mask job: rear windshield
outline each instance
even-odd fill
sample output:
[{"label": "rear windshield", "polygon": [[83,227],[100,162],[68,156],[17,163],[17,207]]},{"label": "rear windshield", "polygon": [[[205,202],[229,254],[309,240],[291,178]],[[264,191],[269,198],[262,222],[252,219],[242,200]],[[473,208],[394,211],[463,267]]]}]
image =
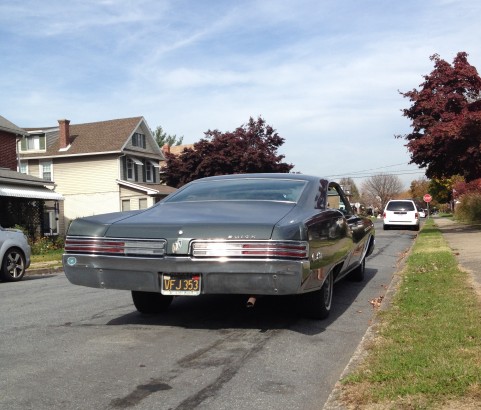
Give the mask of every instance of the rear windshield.
[{"label": "rear windshield", "polygon": [[214,180],[195,183],[189,186],[168,198],[165,202],[204,201],[232,200],[255,201],[261,200],[268,201],[277,201],[298,202],[307,181],[297,180],[247,178],[245,179],[230,179]]},{"label": "rear windshield", "polygon": [[392,201],[388,203],[386,210],[391,211],[415,211],[416,209],[413,202],[409,201]]}]

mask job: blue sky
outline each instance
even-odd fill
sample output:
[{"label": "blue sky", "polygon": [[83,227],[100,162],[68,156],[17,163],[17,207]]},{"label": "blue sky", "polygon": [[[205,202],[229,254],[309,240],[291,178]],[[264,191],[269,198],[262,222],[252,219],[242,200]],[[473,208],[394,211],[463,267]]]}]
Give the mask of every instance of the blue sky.
[{"label": "blue sky", "polygon": [[54,126],[60,118],[70,119],[73,124],[143,115],[152,130],[160,124],[167,133],[184,137],[184,143],[197,142],[209,128],[228,132],[260,115],[286,140],[279,152],[286,156],[285,161],[295,165],[294,171],[321,176],[352,176],[361,185],[364,176],[382,172],[398,174],[407,187],[411,180],[421,178],[424,172],[408,162],[410,158],[403,141],[393,135],[409,133],[409,121],[400,114],[410,103],[397,92],[417,88],[434,67],[428,56],[436,53],[450,63],[459,51],[467,51],[469,62],[481,71],[481,2],[470,0],[234,0],[171,0],[72,0],[66,1],[0,0],[0,114],[20,127]]}]

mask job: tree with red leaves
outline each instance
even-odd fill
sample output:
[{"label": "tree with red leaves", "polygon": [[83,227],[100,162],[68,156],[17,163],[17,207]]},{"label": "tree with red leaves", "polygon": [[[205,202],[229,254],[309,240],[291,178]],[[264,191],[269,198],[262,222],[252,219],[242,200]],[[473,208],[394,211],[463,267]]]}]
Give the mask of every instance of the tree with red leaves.
[{"label": "tree with red leaves", "polygon": [[227,132],[223,133],[217,130],[209,130],[204,133],[206,137],[194,144],[192,148],[186,148],[177,156],[170,153],[166,154],[166,165],[161,176],[162,180],[169,186],[180,187],[189,182],[203,177],[228,174],[249,173],[256,173],[260,172],[269,173],[278,172],[287,173],[293,168],[292,164],[283,163],[284,155],[277,155],[277,150],[284,142],[284,138],[280,137],[272,127],[266,124],[265,120],[260,117],[256,120],[251,117],[248,123],[239,127],[233,132]]},{"label": "tree with red leaves", "polygon": [[411,163],[415,163],[426,170],[426,177],[431,178],[444,178],[459,175],[470,181],[481,177],[481,79],[475,67],[469,64],[467,60],[467,53],[459,52],[456,56],[452,65],[443,60],[436,54],[430,57],[434,64],[434,69],[430,74],[425,76],[420,90],[415,89],[401,94],[413,103],[411,107],[403,110],[403,115],[412,121],[411,126],[413,131],[409,134],[395,136],[407,140],[407,147],[411,155]]}]

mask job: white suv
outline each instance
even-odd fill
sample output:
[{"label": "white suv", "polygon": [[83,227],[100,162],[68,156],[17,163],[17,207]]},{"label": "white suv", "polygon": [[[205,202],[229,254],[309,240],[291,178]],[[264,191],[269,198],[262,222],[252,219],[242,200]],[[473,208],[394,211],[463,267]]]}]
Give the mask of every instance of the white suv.
[{"label": "white suv", "polygon": [[385,207],[383,214],[383,229],[385,230],[395,226],[404,226],[409,227],[417,231],[420,227],[419,216],[416,205],[413,200],[390,200]]}]

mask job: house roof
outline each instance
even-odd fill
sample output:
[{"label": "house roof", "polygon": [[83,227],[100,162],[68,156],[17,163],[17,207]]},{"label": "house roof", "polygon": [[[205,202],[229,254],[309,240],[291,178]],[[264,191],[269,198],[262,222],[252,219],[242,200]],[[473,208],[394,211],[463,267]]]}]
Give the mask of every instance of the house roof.
[{"label": "house roof", "polygon": [[[148,128],[143,117],[133,117],[127,118],[80,124],[69,124],[70,142],[70,146],[66,149],[60,149],[59,127],[29,128],[25,129],[31,133],[37,132],[46,134],[46,152],[37,153],[22,153],[21,156],[25,158],[50,157],[62,157],[124,152],[126,143],[130,137],[143,122],[147,130]],[[164,159],[160,150],[156,153],[149,150],[136,147],[131,153],[140,153],[144,156],[149,156],[159,160]]]},{"label": "house roof", "polygon": [[27,133],[26,131],[20,128],[2,116],[0,116],[0,130],[3,131],[17,135],[26,135]]},{"label": "house roof", "polygon": [[0,182],[19,185],[34,186],[42,187],[47,185],[52,186],[54,185],[54,182],[49,181],[33,176],[21,173],[4,168],[0,168]]},{"label": "house roof", "polygon": [[192,149],[194,148],[194,144],[184,144],[182,145],[178,145],[170,146],[170,153],[174,155],[180,155],[183,151],[185,149]]},{"label": "house roof", "polygon": [[135,182],[135,183],[128,181],[121,180],[117,180],[118,184],[126,187],[144,192],[148,195],[155,196],[164,195],[168,195],[178,190],[177,189],[163,184],[147,184]]},{"label": "house roof", "polygon": [[5,168],[0,168],[0,197],[16,197],[34,199],[57,200],[64,200],[63,196],[57,193],[53,190],[46,187],[47,185],[54,186],[53,182],[48,181],[32,176],[13,171]]}]

